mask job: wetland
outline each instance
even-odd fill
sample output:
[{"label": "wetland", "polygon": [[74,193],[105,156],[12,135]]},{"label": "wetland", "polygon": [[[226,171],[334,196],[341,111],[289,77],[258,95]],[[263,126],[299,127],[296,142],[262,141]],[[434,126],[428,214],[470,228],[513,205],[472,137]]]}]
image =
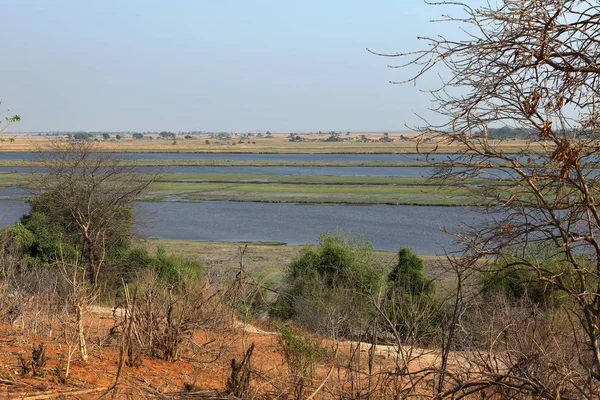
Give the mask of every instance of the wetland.
[{"label": "wetland", "polygon": [[[259,154],[237,153],[117,153],[112,154],[138,167],[141,173],[155,173],[159,167],[161,174],[137,207],[138,220],[144,222],[137,225],[136,231],[144,237],[176,240],[281,242],[292,245],[315,242],[320,232],[342,229],[371,241],[376,249],[393,251],[402,246],[411,246],[419,253],[434,254],[453,248],[451,237],[442,233],[441,227],[452,229],[481,218],[474,207],[446,207],[475,205],[469,190],[490,181],[482,178],[469,180],[464,187],[444,187],[430,177],[434,171],[421,154]],[[3,216],[2,225],[13,223],[27,210],[25,199],[35,187],[28,187],[27,177],[30,172],[44,173],[38,166],[35,153],[21,152],[0,152],[0,212]],[[454,157],[448,153],[441,157]]]}]

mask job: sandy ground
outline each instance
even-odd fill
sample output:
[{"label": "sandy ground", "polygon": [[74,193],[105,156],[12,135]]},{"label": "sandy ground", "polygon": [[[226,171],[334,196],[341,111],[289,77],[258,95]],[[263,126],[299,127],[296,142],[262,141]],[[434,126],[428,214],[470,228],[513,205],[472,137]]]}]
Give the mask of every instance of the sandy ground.
[{"label": "sandy ground", "polygon": [[[186,389],[222,391],[231,372],[230,365],[233,358],[239,361],[247,348],[253,344],[252,368],[256,373],[253,381],[257,390],[257,398],[266,398],[264,394],[289,384],[289,371],[278,348],[279,334],[257,326],[236,321],[220,330],[200,331],[192,338],[196,348],[203,351],[188,352],[175,363],[144,357],[141,365],[137,367],[124,366],[115,391],[106,392],[114,385],[119,363],[119,338],[107,338],[108,331],[115,324],[114,311],[118,315],[123,313],[122,309],[113,310],[109,307],[94,306],[88,309],[86,326],[88,331],[89,357],[88,364],[82,361],[74,343],[69,347],[59,332],[47,330],[49,325],[38,321],[36,332],[32,332],[32,323],[0,326],[0,398],[12,398],[33,399],[66,397],[87,399],[96,398],[106,393],[112,395],[116,392],[116,398],[157,398],[182,391]],[[359,354],[358,368],[366,369],[366,359],[371,348],[370,344],[345,341],[332,343],[324,339],[323,346],[334,352],[338,360],[343,360],[347,354]],[[41,343],[46,346],[47,363],[36,376],[22,371],[20,357],[30,361],[32,348]],[[380,345],[374,350],[378,370],[392,370],[398,356],[397,347]],[[437,354],[421,349],[403,349],[402,353],[419,359],[411,364],[411,368],[420,368],[437,363]],[[317,378],[329,385],[333,369],[331,361],[317,366]],[[70,375],[65,381],[58,371],[65,368],[65,358],[71,352]]]}]

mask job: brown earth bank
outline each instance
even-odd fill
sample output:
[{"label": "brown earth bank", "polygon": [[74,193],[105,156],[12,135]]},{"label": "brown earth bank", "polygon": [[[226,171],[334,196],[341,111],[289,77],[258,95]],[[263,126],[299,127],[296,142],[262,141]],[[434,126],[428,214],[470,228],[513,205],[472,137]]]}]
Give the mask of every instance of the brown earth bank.
[{"label": "brown earth bank", "polygon": [[[11,325],[0,325],[0,397],[15,399],[52,399],[67,398],[90,399],[108,398],[207,399],[380,399],[396,398],[436,399],[436,387],[441,359],[440,351],[423,348],[390,344],[380,345],[354,341],[325,339],[303,332],[323,352],[319,358],[305,364],[282,346],[281,333],[269,330],[272,326],[259,327],[235,318],[224,318],[217,328],[199,330],[185,342],[185,348],[176,361],[166,361],[145,355],[134,365],[128,365],[128,357],[119,327],[125,314],[125,309],[91,305],[86,311],[85,321],[89,356],[87,363],[82,360],[75,342],[69,340],[60,328],[62,322],[38,316],[20,318]],[[449,375],[470,368],[469,379],[477,381],[477,365],[466,352],[453,351],[448,358],[447,370]],[[29,367],[40,345],[46,354],[44,364],[32,371]],[[502,396],[478,392],[476,396],[458,396],[462,398],[502,399]],[[455,398],[448,391],[443,398]],[[450,389],[456,382],[448,378]]]},{"label": "brown earth bank", "polygon": [[[75,343],[70,343],[58,332],[53,330],[51,321],[16,321],[13,326],[3,325],[0,330],[0,396],[11,398],[48,398],[66,395],[81,398],[97,398],[104,393],[121,398],[135,398],[158,397],[168,393],[200,388],[224,391],[232,359],[243,353],[243,343],[256,343],[255,358],[257,365],[277,366],[281,361],[272,347],[274,342],[271,336],[235,328],[209,331],[198,331],[188,343],[189,351],[174,363],[145,356],[137,366],[123,366],[121,375],[117,381],[120,356],[120,344],[118,334],[111,335],[111,330],[118,324],[119,316],[113,316],[110,308],[92,307],[86,318],[89,358],[87,363],[83,362]],[[32,350],[41,344],[45,347],[47,362],[38,372],[24,371],[23,364],[32,359]],[[69,377],[64,376],[67,363],[69,363]],[[205,352],[197,350],[204,345]]]},{"label": "brown earth bank", "polygon": [[[36,399],[69,397],[87,399],[105,396],[109,398],[185,398],[186,394],[196,393],[196,397],[208,397],[226,393],[232,372],[232,360],[241,361],[249,348],[253,348],[251,359],[252,376],[248,393],[253,398],[287,398],[289,393],[301,387],[307,397],[314,393],[313,398],[329,397],[335,386],[345,386],[340,382],[349,378],[350,370],[340,362],[354,352],[358,354],[351,366],[365,372],[367,367],[366,359],[371,346],[364,343],[344,341],[334,342],[323,339],[321,344],[329,353],[316,367],[312,381],[299,384],[292,376],[280,350],[279,334],[239,321],[234,321],[215,330],[200,330],[194,334],[181,358],[173,362],[146,357],[136,366],[123,365],[118,379],[121,346],[118,333],[110,333],[119,323],[123,310],[97,306],[89,308],[85,321],[88,339],[88,363],[82,361],[75,343],[70,343],[61,334],[58,321],[34,318],[19,319],[11,325],[3,324],[0,328],[0,396],[6,398]],[[397,352],[393,346],[376,346],[375,356],[380,372],[393,367]],[[36,371],[27,371],[24,365],[31,362],[33,351],[44,345],[46,363]],[[414,366],[421,368],[423,362],[435,363],[437,357],[432,353],[426,355],[426,350],[419,350],[419,364]],[[356,378],[355,386],[367,384]],[[331,379],[335,369],[336,377]],[[68,377],[64,376],[68,367]]]}]

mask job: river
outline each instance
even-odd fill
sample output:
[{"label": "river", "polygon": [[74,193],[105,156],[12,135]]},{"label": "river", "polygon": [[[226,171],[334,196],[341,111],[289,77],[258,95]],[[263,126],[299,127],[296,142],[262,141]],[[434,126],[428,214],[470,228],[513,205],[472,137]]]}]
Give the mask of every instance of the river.
[{"label": "river", "polygon": [[[343,229],[352,234],[359,235],[372,243],[376,249],[395,251],[402,247],[408,246],[423,254],[439,254],[456,248],[452,242],[452,237],[441,232],[440,227],[452,229],[464,223],[473,223],[483,218],[479,213],[468,207],[404,206],[385,205],[363,206],[333,206],[299,205],[284,203],[271,203],[208,201],[200,203],[146,202],[137,203],[136,212],[137,220],[136,231],[140,236],[185,240],[220,241],[257,241],[284,242],[291,245],[315,243],[320,233],[328,230]],[[24,201],[4,200],[0,202],[0,225],[5,226],[13,223],[29,209]]]},{"label": "river", "polygon": [[[361,235],[378,249],[394,251],[403,246],[408,246],[423,254],[441,253],[455,248],[451,237],[441,232],[441,227],[455,229],[462,223],[471,223],[482,218],[475,210],[465,207],[406,206],[390,205],[356,206],[337,205],[327,206],[274,203],[208,201],[199,203],[161,202],[139,202],[136,208],[138,223],[136,229],[138,234],[147,237],[187,240],[222,241],[255,241],[284,242],[292,245],[315,243],[320,233],[328,230],[343,229],[354,235]],[[237,153],[115,153],[120,157],[129,159],[184,160],[236,160],[240,161],[261,160],[302,161],[423,161],[426,157],[416,154],[259,154]],[[213,173],[218,172],[293,175],[409,176],[415,177],[426,176],[431,173],[430,167],[297,167],[275,166],[271,167],[169,167],[165,172],[180,172]],[[28,208],[23,201],[3,200],[0,204],[0,225],[5,226],[15,222]],[[36,158],[36,153],[0,153],[0,160],[30,160]],[[0,197],[22,195],[11,188],[0,191]],[[31,168],[3,167],[0,171],[13,171],[28,172]],[[441,155],[445,159],[455,155]]]},{"label": "river", "polygon": [[[380,161],[393,162],[426,161],[426,156],[422,154],[319,154],[289,153],[277,153],[273,154],[263,153],[178,153],[174,152],[170,153],[145,153],[141,152],[139,153],[111,153],[114,157],[132,160],[224,160],[247,161],[259,160],[262,161],[285,161],[308,162],[344,161],[349,162],[373,162]],[[39,153],[31,152],[0,152],[0,160],[34,160],[39,157]],[[456,157],[454,154],[440,154],[428,159],[432,161],[438,161],[445,160]]]}]

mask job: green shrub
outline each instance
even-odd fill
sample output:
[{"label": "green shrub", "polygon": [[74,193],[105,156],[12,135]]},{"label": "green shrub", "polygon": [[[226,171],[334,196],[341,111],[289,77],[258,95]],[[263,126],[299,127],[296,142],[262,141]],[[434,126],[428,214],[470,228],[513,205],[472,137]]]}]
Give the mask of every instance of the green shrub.
[{"label": "green shrub", "polygon": [[595,268],[595,263],[584,258],[585,254],[573,255],[581,266],[590,264],[590,269],[584,268],[578,271],[573,270],[572,265],[565,260],[565,256],[561,249],[557,249],[550,243],[543,243],[529,246],[517,256],[516,252],[506,256],[496,258],[491,265],[481,273],[480,282],[484,298],[488,299],[495,295],[501,295],[510,301],[528,300],[537,306],[544,308],[558,307],[563,302],[556,284],[551,284],[556,278],[560,279],[562,285],[576,292],[596,281]]},{"label": "green shrub", "polygon": [[99,278],[103,287],[103,296],[108,299],[121,296],[123,288],[122,283],[133,284],[137,281],[139,277],[150,272],[159,280],[164,283],[169,283],[172,287],[177,288],[185,284],[194,284],[200,282],[203,265],[201,261],[188,259],[167,253],[163,248],[159,247],[154,255],[148,249],[141,247],[136,247],[127,250],[123,250],[106,261]]},{"label": "green shrub", "polygon": [[372,267],[372,244],[361,239],[352,237],[343,232],[325,232],[319,236],[319,245],[305,247],[295,259],[287,266],[284,281],[285,286],[277,300],[270,309],[270,316],[282,319],[295,319],[304,326],[314,329],[330,329],[333,320],[338,321],[339,333],[351,331],[353,325],[358,327],[364,318],[370,311],[363,295],[378,293],[381,279],[379,271]]},{"label": "green shrub", "polygon": [[387,293],[385,309],[388,319],[394,323],[396,332],[405,341],[416,342],[422,344],[428,344],[438,336],[442,317],[441,310],[441,303],[435,296],[435,288],[432,281],[423,275],[423,261],[408,248],[401,248],[398,254],[398,261],[388,276],[387,283]]},{"label": "green shrub", "polygon": [[399,294],[406,294],[412,297],[423,295],[432,295],[434,288],[432,282],[423,275],[423,262],[418,256],[414,254],[410,248],[401,248],[398,254],[398,261],[388,276],[388,284]]},{"label": "green shrub", "polygon": [[408,294],[402,294],[392,293],[387,299],[385,310],[387,318],[394,324],[395,334],[397,334],[404,343],[408,342],[421,345],[428,345],[439,341],[443,316],[443,302],[436,297],[428,295],[422,295],[412,296]]},{"label": "green shrub", "polygon": [[74,244],[62,234],[62,230],[58,222],[48,215],[37,211],[35,211],[30,214],[23,217],[20,222],[9,228],[14,232],[19,232],[26,235],[27,239],[23,241],[23,236],[18,239],[23,245],[22,249],[24,254],[30,256],[31,262],[35,264],[48,263],[61,259],[69,261],[73,258],[76,252]]},{"label": "green shrub", "polygon": [[537,305],[545,307],[555,304],[554,287],[538,280],[537,274],[533,271],[519,267],[512,267],[504,265],[495,271],[485,271],[480,278],[483,296],[487,299],[494,295],[502,295],[508,299],[515,301],[526,298]]},{"label": "green shrub", "polygon": [[203,264],[201,261],[188,259],[175,255],[166,253],[165,248],[159,247],[152,263],[153,268],[157,272],[159,277],[167,280],[171,282],[177,282],[181,281],[185,282],[189,280],[199,280],[203,269]]},{"label": "green shrub", "polygon": [[116,260],[116,264],[120,266],[123,278],[132,278],[140,271],[149,268],[154,270],[159,278],[173,283],[177,283],[182,280],[198,280],[203,269],[203,265],[201,261],[191,260],[175,255],[167,253],[162,247],[158,247],[156,255],[152,255],[146,248],[134,248],[128,251]]},{"label": "green shrub", "polygon": [[28,252],[31,247],[35,242],[36,238],[34,234],[29,230],[22,224],[22,223],[18,222],[14,224],[5,228],[3,228],[1,232],[4,240],[7,240],[18,246],[24,253]]},{"label": "green shrub", "polygon": [[[87,254],[80,228],[71,216],[69,208],[60,203],[60,196],[55,196],[53,192],[46,192],[29,199],[31,213],[22,217],[19,224],[13,227],[23,234],[23,229],[31,233],[23,247],[23,252],[30,256],[32,264],[48,264],[58,260],[72,261],[76,255]],[[118,223],[97,230],[103,232],[103,238],[101,242],[101,248],[95,248],[96,254],[104,254],[104,257],[111,258],[130,247],[132,234],[131,227],[133,219],[133,212],[131,207],[122,207],[114,210],[112,216]],[[85,204],[86,195],[83,189],[79,190],[73,189],[74,197],[81,197],[81,199],[73,199],[73,201]],[[95,203],[91,208],[110,208],[110,206],[101,204],[106,200],[100,196],[92,198]],[[91,218],[89,224],[100,227],[104,222]]]}]

